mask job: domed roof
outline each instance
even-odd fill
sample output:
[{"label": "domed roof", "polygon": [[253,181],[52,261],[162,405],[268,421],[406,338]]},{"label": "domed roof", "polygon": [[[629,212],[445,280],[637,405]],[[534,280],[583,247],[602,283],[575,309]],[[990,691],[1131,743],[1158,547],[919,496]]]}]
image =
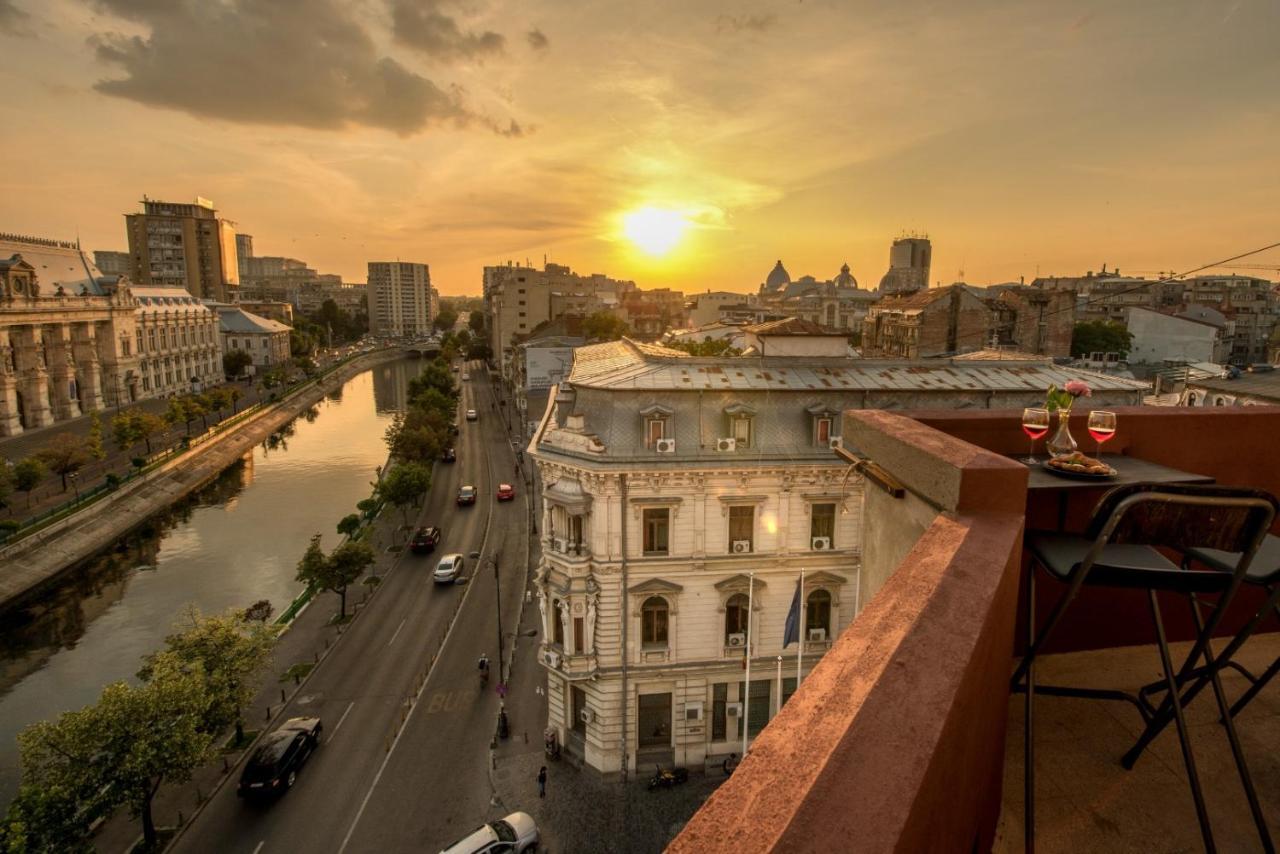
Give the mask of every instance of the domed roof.
[{"label": "domed roof", "polygon": [[834,279],[834,283],[837,288],[857,288],[858,284],[856,278],[851,274],[849,265],[845,262],[840,269],[839,275]]},{"label": "domed roof", "polygon": [[765,286],[767,290],[774,291],[778,290],[787,284],[792,280],[780,260],[778,260],[774,267],[768,275],[766,281]]}]

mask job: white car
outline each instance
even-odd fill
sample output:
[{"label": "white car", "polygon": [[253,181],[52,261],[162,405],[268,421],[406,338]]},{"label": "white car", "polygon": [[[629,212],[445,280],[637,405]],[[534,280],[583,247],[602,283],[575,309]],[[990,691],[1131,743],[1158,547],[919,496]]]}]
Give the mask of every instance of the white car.
[{"label": "white car", "polygon": [[452,582],[462,573],[464,562],[462,554],[453,553],[443,556],[434,571],[433,578],[436,583],[447,583]]},{"label": "white car", "polygon": [[474,409],[468,409],[466,412],[466,421],[478,421],[478,412]]},{"label": "white car", "polygon": [[515,812],[502,819],[487,824],[442,850],[441,854],[520,854],[536,849],[539,841],[538,830],[531,816],[523,812]]}]

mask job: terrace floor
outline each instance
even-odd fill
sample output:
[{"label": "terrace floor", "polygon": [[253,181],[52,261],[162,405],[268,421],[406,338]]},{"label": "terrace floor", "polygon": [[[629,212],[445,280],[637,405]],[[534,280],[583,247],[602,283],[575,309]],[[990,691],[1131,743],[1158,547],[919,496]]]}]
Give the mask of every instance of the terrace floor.
[{"label": "terrace floor", "polygon": [[[1130,772],[1118,760],[1142,730],[1139,712],[1128,703],[1045,696],[1036,696],[1037,850],[1043,852],[1115,851],[1176,852],[1203,850],[1175,728],[1171,724],[1151,746]],[[1221,851],[1244,852],[1261,850],[1211,690],[1206,690],[1187,708],[1192,744],[1217,846]],[[1158,650],[1152,645],[1053,655],[1038,660],[1036,682],[1131,690],[1161,677]],[[1280,838],[1280,682],[1277,678],[1235,720],[1261,804],[1274,837]],[[1002,811],[993,850],[997,852],[1023,851],[1023,695],[1010,696]],[[1280,654],[1280,632],[1252,637],[1236,659],[1258,674]],[[1228,668],[1222,677],[1229,701],[1241,695],[1248,685],[1243,676]],[[1172,645],[1174,663],[1180,663],[1190,649],[1189,642]]]}]

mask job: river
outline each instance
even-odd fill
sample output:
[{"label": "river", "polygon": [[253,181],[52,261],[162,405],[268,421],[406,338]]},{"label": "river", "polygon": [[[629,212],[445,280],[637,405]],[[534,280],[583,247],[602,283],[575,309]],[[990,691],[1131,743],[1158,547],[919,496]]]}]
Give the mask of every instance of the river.
[{"label": "river", "polygon": [[370,493],[377,468],[385,463],[384,431],[404,403],[406,384],[424,362],[403,359],[359,374],[200,490],[71,572],[41,600],[4,615],[0,631],[0,805],[10,801],[19,781],[17,735],[27,725],[94,702],[104,686],[116,680],[133,680],[143,657],[159,647],[188,604],[211,614],[269,599],[278,615],[301,590],[294,578],[296,564],[313,534],[321,532],[326,549],[337,543],[336,523]]}]

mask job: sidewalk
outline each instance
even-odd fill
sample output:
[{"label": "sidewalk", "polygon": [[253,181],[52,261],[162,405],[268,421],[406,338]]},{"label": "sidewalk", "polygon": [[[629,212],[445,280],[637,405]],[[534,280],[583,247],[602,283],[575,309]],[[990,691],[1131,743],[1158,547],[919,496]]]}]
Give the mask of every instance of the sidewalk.
[{"label": "sidewalk", "polygon": [[[281,676],[295,664],[319,664],[351,623],[340,626],[329,623],[337,611],[339,600],[334,593],[318,592],[278,639],[270,662],[262,674],[262,685],[253,703],[244,713],[246,732],[270,730],[286,701],[293,698],[307,683],[299,685],[292,680],[280,681]],[[164,786],[155,798],[153,813],[158,828],[173,828],[187,823],[223,780],[226,770],[234,768],[244,751],[225,753],[221,760],[199,769],[187,784]],[[370,586],[363,582],[370,574],[385,575],[399,555],[397,551],[387,551],[401,525],[399,513],[384,510],[373,524],[372,540],[377,556],[374,568],[348,589],[347,614],[362,612],[369,599]],[[131,817],[127,809],[122,808],[99,828],[93,839],[94,848],[106,852],[127,852],[141,837],[141,821]]]}]

